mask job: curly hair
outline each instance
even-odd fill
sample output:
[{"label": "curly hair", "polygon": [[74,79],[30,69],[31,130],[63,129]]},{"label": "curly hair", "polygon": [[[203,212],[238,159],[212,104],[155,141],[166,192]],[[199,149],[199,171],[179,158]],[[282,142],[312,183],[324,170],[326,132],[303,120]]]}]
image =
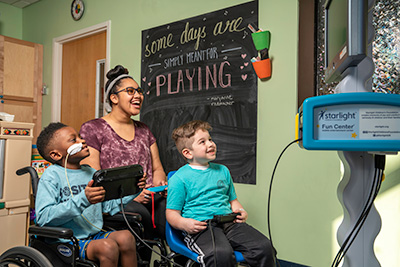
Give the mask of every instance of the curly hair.
[{"label": "curly hair", "polygon": [[172,138],[175,142],[175,144],[180,154],[181,153],[182,155],[182,150],[185,148],[191,148],[193,142],[194,141],[190,139],[195,135],[196,131],[200,130],[207,131],[211,131],[212,129],[211,125],[207,122],[199,120],[194,120],[180,126],[174,130],[172,134]]},{"label": "curly hair", "polygon": [[[107,72],[106,76],[108,80],[106,83],[105,88],[106,91],[112,81],[121,75],[125,74],[129,74],[129,73],[128,69],[127,69],[121,65],[117,65],[112,69]],[[110,99],[110,96],[115,93],[120,84],[123,79],[119,79],[121,80],[116,81],[112,88],[109,92],[107,96],[109,103],[112,103]]]},{"label": "curly hair", "polygon": [[68,126],[60,122],[54,122],[56,123],[51,123],[46,127],[42,130],[37,139],[36,143],[39,154],[46,160],[52,163],[56,162],[50,157],[49,152],[52,148],[54,144],[54,136],[57,131],[63,128]]}]

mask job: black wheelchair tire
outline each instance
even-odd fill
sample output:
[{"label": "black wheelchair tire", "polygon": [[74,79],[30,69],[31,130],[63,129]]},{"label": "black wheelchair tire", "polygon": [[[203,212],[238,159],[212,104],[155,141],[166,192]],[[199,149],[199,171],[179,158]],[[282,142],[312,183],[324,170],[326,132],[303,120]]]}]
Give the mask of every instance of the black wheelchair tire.
[{"label": "black wheelchair tire", "polygon": [[0,267],[17,266],[23,267],[27,266],[32,267],[54,267],[50,262],[41,252],[34,248],[25,246],[19,246],[10,249],[4,252],[0,257]]}]

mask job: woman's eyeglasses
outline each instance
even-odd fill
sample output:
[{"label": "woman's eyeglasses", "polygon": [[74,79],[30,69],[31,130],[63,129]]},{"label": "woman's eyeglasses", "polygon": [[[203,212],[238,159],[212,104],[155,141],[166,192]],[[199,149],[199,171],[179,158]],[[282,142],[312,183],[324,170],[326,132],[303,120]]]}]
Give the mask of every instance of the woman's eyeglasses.
[{"label": "woman's eyeglasses", "polygon": [[143,89],[141,87],[135,88],[131,87],[127,87],[125,88],[120,90],[114,93],[116,94],[121,93],[119,92],[125,91],[129,94],[127,95],[134,95],[135,93],[136,92],[140,94],[143,94]]}]

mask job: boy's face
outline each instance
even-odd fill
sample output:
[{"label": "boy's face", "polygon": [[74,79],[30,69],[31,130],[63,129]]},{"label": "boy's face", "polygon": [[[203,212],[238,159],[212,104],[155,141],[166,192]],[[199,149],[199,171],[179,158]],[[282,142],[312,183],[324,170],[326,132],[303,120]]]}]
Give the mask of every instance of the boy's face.
[{"label": "boy's face", "polygon": [[182,153],[191,161],[190,164],[197,165],[207,165],[211,161],[215,159],[217,150],[216,144],[212,141],[211,137],[208,131],[201,130],[197,130],[195,134],[192,138],[193,138],[193,143],[191,148],[185,148]]},{"label": "boy's face", "polygon": [[78,162],[83,159],[89,156],[89,150],[86,144],[84,139],[81,138],[74,128],[70,127],[63,127],[57,131],[54,135],[54,139],[53,143],[55,144],[54,148],[50,152],[50,156],[56,161],[62,160],[66,157],[67,153],[67,149],[72,145],[76,143],[82,143],[82,150],[75,154],[69,157],[68,162],[72,161],[74,162]]}]

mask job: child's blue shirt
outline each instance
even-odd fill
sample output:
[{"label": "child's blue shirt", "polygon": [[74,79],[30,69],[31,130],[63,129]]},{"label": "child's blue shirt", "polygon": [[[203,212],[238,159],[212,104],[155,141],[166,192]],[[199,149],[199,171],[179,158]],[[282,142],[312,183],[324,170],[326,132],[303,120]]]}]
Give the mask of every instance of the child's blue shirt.
[{"label": "child's blue shirt", "polygon": [[[113,215],[120,211],[120,200],[117,199],[95,204],[90,204],[85,194],[85,188],[96,170],[88,166],[83,165],[80,169],[67,169],[68,180],[71,188],[70,190],[66,177],[64,167],[57,165],[50,165],[41,176],[36,197],[35,208],[38,226],[55,226],[68,228],[72,229],[76,238],[80,239],[84,239],[94,234],[98,233],[103,226],[103,213],[108,213]],[[128,196],[123,198],[123,205],[129,202],[136,196]],[[72,190],[73,198],[71,195]]]},{"label": "child's blue shirt", "polygon": [[237,198],[231,176],[228,168],[223,165],[210,162],[208,168],[204,170],[194,169],[187,164],[180,168],[170,179],[168,183],[167,209],[177,210],[181,211],[181,216],[185,218],[190,218],[201,221],[213,218],[214,215],[223,215],[233,212],[229,203]]}]

